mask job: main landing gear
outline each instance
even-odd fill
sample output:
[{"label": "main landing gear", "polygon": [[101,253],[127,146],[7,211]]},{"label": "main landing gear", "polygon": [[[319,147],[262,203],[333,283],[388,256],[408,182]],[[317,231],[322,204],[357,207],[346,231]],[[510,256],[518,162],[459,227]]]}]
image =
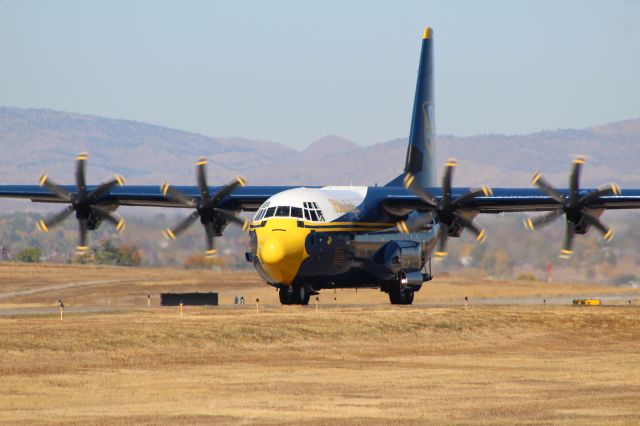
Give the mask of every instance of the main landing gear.
[{"label": "main landing gear", "polygon": [[279,297],[281,305],[308,305],[311,295],[311,291],[309,287],[305,285],[296,284],[296,285],[287,286],[283,286],[279,288]]},{"label": "main landing gear", "polygon": [[415,291],[408,286],[404,286],[399,283],[394,283],[389,287],[388,291],[390,302],[391,304],[404,305],[410,305],[413,303]]}]

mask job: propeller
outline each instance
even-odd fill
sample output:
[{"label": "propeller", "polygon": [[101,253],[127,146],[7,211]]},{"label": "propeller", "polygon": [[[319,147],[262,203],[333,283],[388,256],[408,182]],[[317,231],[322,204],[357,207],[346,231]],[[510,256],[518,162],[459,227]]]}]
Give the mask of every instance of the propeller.
[{"label": "propeller", "polygon": [[124,219],[111,211],[96,205],[100,198],[106,194],[117,185],[124,186],[125,182],[124,178],[117,175],[101,184],[91,191],[86,190],[85,165],[88,158],[88,153],[80,153],[76,158],[76,168],[75,172],[76,184],[76,192],[71,192],[54,182],[45,173],[40,177],[39,184],[59,199],[70,204],[64,210],[44,220],[40,219],[36,224],[37,229],[42,232],[47,232],[62,222],[75,212],[79,227],[79,240],[75,253],[81,255],[88,251],[87,238],[88,230],[96,230],[102,220],[112,223],[118,232],[122,232],[126,225]]},{"label": "propeller", "polygon": [[163,232],[164,237],[169,240],[174,240],[198,219],[204,227],[206,235],[206,256],[210,257],[216,254],[215,243],[215,237],[221,236],[224,226],[228,223],[233,223],[241,226],[246,231],[249,226],[249,221],[237,216],[234,212],[219,208],[220,203],[239,186],[246,186],[246,181],[241,177],[236,177],[235,180],[224,186],[212,196],[207,185],[206,172],[207,159],[201,158],[196,163],[196,175],[200,196],[197,200],[184,194],[170,186],[169,182],[164,182],[161,186],[161,191],[167,199],[178,205],[195,209],[192,214],[187,217],[172,228],[166,228]]},{"label": "propeller", "polygon": [[580,187],[579,183],[581,170],[586,158],[579,155],[573,161],[569,181],[569,195],[565,195],[556,189],[543,178],[540,172],[536,172],[533,176],[532,181],[540,190],[560,205],[557,209],[536,218],[527,217],[524,221],[525,228],[532,230],[545,226],[564,214],[566,219],[566,225],[564,239],[560,254],[560,258],[569,258],[572,253],[574,234],[584,234],[590,227],[594,227],[602,234],[604,239],[608,241],[613,238],[614,231],[598,219],[598,215],[593,215],[593,210],[600,210],[601,197],[620,194],[621,190],[619,186],[613,183],[601,186],[594,190],[582,196],[579,195]]},{"label": "propeller", "polygon": [[[442,195],[438,201],[416,182],[413,174],[407,173],[403,180],[404,186],[416,195],[430,207],[437,217],[440,223],[447,228],[439,235],[438,250],[433,254],[442,257],[447,255],[447,241],[449,236],[459,237],[463,229],[467,229],[475,235],[477,241],[482,242],[486,239],[486,231],[475,224],[470,217],[461,212],[479,196],[489,196],[493,194],[491,188],[484,186],[470,190],[457,198],[452,198],[452,181],[453,171],[457,164],[457,160],[450,158],[445,164],[445,170],[442,182]],[[400,221],[396,225],[400,232],[409,233],[420,229],[432,219],[426,214],[422,214],[408,221]]]}]

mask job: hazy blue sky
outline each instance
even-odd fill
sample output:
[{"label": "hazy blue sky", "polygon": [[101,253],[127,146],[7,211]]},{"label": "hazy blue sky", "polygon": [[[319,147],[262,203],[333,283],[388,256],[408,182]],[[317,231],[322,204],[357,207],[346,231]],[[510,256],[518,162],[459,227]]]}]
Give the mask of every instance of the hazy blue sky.
[{"label": "hazy blue sky", "polygon": [[463,135],[492,132],[523,133],[545,129],[588,126],[640,116],[640,2],[636,1],[363,1],[225,1],[0,1],[0,105],[45,108],[149,122],[215,136],[240,136],[277,141],[300,148],[327,134],[338,134],[365,145],[407,135],[423,26],[433,26],[435,34],[437,132]]}]

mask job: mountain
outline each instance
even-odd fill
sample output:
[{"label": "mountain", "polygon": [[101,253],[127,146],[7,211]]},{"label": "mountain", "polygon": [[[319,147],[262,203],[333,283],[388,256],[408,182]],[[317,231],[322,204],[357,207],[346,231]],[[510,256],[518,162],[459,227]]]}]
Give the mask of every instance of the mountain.
[{"label": "mountain", "polygon": [[[90,152],[89,180],[96,183],[117,172],[124,175],[130,184],[160,184],[164,179],[176,184],[194,184],[193,163],[200,156],[208,156],[210,184],[222,183],[239,174],[245,176],[251,184],[285,184],[308,185],[339,184],[383,184],[402,172],[405,158],[406,137],[364,147],[338,136],[327,136],[313,143],[306,150],[298,151],[275,142],[250,140],[238,137],[230,138],[210,137],[149,124],[47,110],[0,108],[0,145],[3,154],[0,160],[0,184],[36,183],[39,175],[45,171],[55,180],[62,183],[73,182],[73,160],[78,151]],[[540,169],[555,185],[566,186],[571,157],[581,153],[588,157],[583,182],[591,187],[614,180],[623,186],[640,187],[640,172],[636,164],[640,154],[640,118],[586,129],[545,131],[526,135],[484,135],[465,137],[442,135],[438,137],[436,149],[438,166],[448,157],[458,158],[455,182],[456,186],[476,186],[484,183],[492,186],[529,187],[532,173]]]}]

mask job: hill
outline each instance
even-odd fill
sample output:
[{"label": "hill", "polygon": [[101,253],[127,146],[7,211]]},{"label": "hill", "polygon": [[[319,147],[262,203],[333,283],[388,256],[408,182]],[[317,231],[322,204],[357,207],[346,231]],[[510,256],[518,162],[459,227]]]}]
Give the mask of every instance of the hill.
[{"label": "hill", "polygon": [[[46,110],[0,108],[0,146],[4,149],[0,161],[0,183],[34,183],[43,170],[60,182],[71,182],[73,170],[73,157],[80,151],[90,151],[89,179],[95,183],[116,172],[124,175],[131,184],[158,184],[165,179],[177,184],[193,184],[193,161],[203,155],[210,159],[209,175],[211,184],[225,181],[240,173],[254,184],[300,184],[311,185],[334,184],[383,184],[399,174],[403,169],[406,146],[406,137],[364,147],[338,136],[327,136],[313,143],[305,150],[299,151],[275,142],[251,140],[239,137],[211,137],[143,123]],[[546,131],[525,135],[484,135],[465,137],[439,135],[436,152],[439,165],[448,157],[457,157],[461,166],[457,170],[456,185],[529,186],[530,175],[540,168],[555,184],[565,186],[571,157],[576,154],[588,155],[589,162],[584,175],[584,184],[593,186],[613,180],[624,186],[640,186],[640,176],[635,159],[640,157],[640,118],[591,128]]]}]

